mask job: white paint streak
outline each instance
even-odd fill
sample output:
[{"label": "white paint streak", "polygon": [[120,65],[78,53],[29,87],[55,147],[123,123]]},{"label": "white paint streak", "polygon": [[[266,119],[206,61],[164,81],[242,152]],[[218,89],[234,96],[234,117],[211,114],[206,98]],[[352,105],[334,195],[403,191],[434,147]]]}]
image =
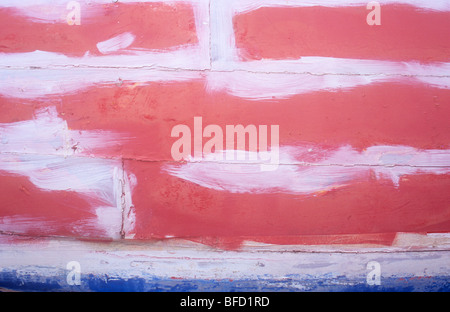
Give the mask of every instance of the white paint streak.
[{"label": "white paint streak", "polygon": [[172,175],[207,188],[235,193],[268,193],[277,192],[293,194],[311,194],[325,191],[351,183],[356,180],[368,178],[368,174],[372,171],[380,178],[389,178],[395,186],[399,186],[402,176],[425,173],[434,174],[448,174],[450,170],[450,150],[431,150],[421,151],[410,147],[396,146],[377,146],[371,147],[361,153],[348,146],[332,151],[323,150],[319,148],[308,146],[280,147],[280,165],[274,171],[261,171],[258,163],[249,159],[259,159],[258,155],[251,157],[251,152],[239,151],[246,154],[246,161],[218,161],[214,154],[206,155],[203,161],[194,161],[183,164],[165,166],[164,170]]},{"label": "white paint streak", "polygon": [[105,41],[100,42],[96,45],[98,50],[103,54],[107,54],[118,51],[123,50],[127,48],[134,42],[135,38],[135,36],[131,33],[126,32],[126,33],[121,34],[114,37]]},{"label": "white paint streak", "polygon": [[[123,172],[121,161],[96,158],[76,157],[100,148],[107,148],[127,140],[118,135],[107,131],[81,131],[69,130],[66,122],[58,117],[55,107],[50,107],[37,112],[36,119],[6,124],[0,124],[0,171],[5,171],[9,174],[26,176],[37,187],[46,191],[71,191],[80,193],[90,201],[101,204],[97,207],[92,207],[97,217],[98,222],[97,226],[105,231],[109,237],[119,238],[122,220],[122,213],[124,208],[132,206],[130,177],[124,178],[127,174]],[[20,217],[18,221],[14,223],[16,231],[24,232],[29,225]],[[11,229],[11,223],[6,223],[4,218],[0,223],[0,229]],[[84,229],[95,226],[89,221],[78,226]],[[131,223],[126,226],[132,230]],[[133,218],[132,211],[129,218]]]},{"label": "white paint streak", "polygon": [[261,74],[250,73],[245,71],[238,71],[236,72],[211,72],[207,77],[207,90],[211,92],[217,92],[222,91],[242,98],[246,98],[251,100],[284,99],[298,94],[309,93],[324,90],[333,91],[365,85],[377,82],[389,81],[389,77],[377,76],[362,76],[316,75],[315,76],[303,74],[283,74],[279,73]]},{"label": "white paint streak", "polygon": [[[333,91],[367,85],[378,82],[402,82],[409,83],[420,82],[439,88],[450,88],[450,80],[443,76],[450,68],[450,64],[437,66],[418,66],[403,70],[397,68],[397,73],[410,71],[420,74],[413,77],[402,77],[391,70],[392,75],[322,75],[274,73],[266,74],[243,71],[215,72],[202,73],[194,71],[163,71],[136,69],[117,69],[105,68],[101,70],[90,68],[74,68],[69,71],[58,69],[23,70],[13,71],[0,69],[0,93],[6,96],[21,98],[32,98],[71,93],[87,88],[95,84],[102,85],[120,84],[124,82],[147,84],[154,82],[166,82],[205,81],[207,90],[211,92],[226,92],[232,95],[253,100],[260,100],[276,98],[288,98],[294,95],[322,90]],[[376,70],[389,72],[389,66],[381,66]],[[370,68],[377,68],[376,63],[367,62]],[[433,71],[437,76],[426,76]]]},{"label": "white paint streak", "polygon": [[114,170],[114,188],[116,203],[116,207],[121,207],[122,215],[122,223],[121,234],[123,238],[129,239],[133,238],[134,234],[134,228],[136,219],[134,207],[132,203],[132,195],[134,187],[137,185],[137,179],[133,174],[129,174],[120,169],[116,167]]},{"label": "white paint streak", "polygon": [[406,76],[420,76],[426,83],[428,76],[443,77],[449,76],[450,68],[450,63],[435,63],[427,65],[412,61],[410,62],[400,62],[375,60],[353,59],[326,57],[307,56],[294,60],[274,60],[266,59],[259,61],[254,61],[240,62],[237,60],[223,63],[219,62],[216,64],[219,66],[234,68],[236,70],[244,70],[252,72],[293,73],[298,73],[323,75],[327,74],[338,75],[380,75],[385,77]]},{"label": "white paint streak", "polygon": [[[13,215],[9,216],[0,217],[0,229],[3,233],[7,233],[24,234],[32,232],[39,233],[44,236],[51,232],[47,230],[58,226],[58,222],[47,220],[43,218],[26,216],[17,215]],[[86,219],[87,225],[90,221]]]},{"label": "white paint streak", "polygon": [[[119,238],[119,232],[121,225],[121,207],[117,207],[113,185],[114,185],[113,176],[115,168],[120,168],[122,162],[113,160],[71,157],[23,154],[24,155],[0,154],[0,171],[5,171],[9,174],[25,176],[36,186],[45,191],[73,191],[81,194],[86,198],[87,202],[91,201],[101,205],[94,207],[85,207],[86,210],[93,209],[97,216],[98,225],[93,228],[103,229],[107,233],[108,237]],[[88,219],[78,226],[85,230],[93,226]],[[14,232],[23,232],[26,230],[21,227],[20,223],[15,223]],[[3,224],[0,224],[0,228],[3,229]],[[45,227],[41,230],[45,233]]]},{"label": "white paint streak", "polygon": [[137,68],[144,67],[161,69],[172,68],[195,70],[203,70],[209,68],[209,58],[205,58],[205,50],[198,46],[183,47],[163,52],[142,51],[138,50],[128,51],[131,55],[115,55],[93,56],[88,52],[82,57],[69,57],[59,53],[41,51],[37,50],[33,52],[21,53],[0,53],[0,66],[9,68],[40,67],[56,68],[68,66],[85,67],[105,67],[118,68],[116,67]]},{"label": "white paint streak", "polygon": [[130,82],[142,84],[149,84],[152,82],[164,82],[168,83],[175,82],[193,81],[202,77],[200,73],[188,71],[160,71],[148,70],[126,69],[118,69],[104,68],[100,70],[93,68],[72,68],[70,71],[62,69],[16,70],[0,70],[0,93],[6,96],[21,98],[29,98],[46,97],[50,95],[72,93],[96,85],[98,86],[115,84],[119,85],[125,82]]},{"label": "white paint streak", "polygon": [[0,153],[16,153],[58,155],[64,156],[86,154],[94,151],[99,148],[103,149],[112,147],[118,144],[124,143],[130,139],[123,135],[103,130],[92,130],[88,131],[74,130],[69,130],[67,122],[59,117],[55,107],[48,107],[37,111],[33,120],[29,120],[10,123],[0,124]]}]

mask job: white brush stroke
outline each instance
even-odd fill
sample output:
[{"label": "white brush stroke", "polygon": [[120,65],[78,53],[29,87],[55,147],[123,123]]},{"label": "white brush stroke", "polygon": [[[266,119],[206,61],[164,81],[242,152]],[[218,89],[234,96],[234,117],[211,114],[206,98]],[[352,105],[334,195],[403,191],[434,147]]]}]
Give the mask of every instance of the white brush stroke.
[{"label": "white brush stroke", "polygon": [[114,68],[140,68],[167,69],[204,70],[210,68],[209,58],[201,47],[193,45],[161,52],[143,51],[136,49],[122,51],[128,53],[125,55],[112,55],[94,56],[87,53],[82,57],[69,57],[60,53],[56,53],[37,50],[33,52],[19,53],[0,53],[0,67],[19,69],[30,67],[57,68],[70,66],[75,67]]},{"label": "white brush stroke", "polygon": [[[117,207],[117,201],[116,197],[122,195],[122,190],[118,191],[114,189],[114,178],[118,179],[118,175],[113,175],[116,170],[121,171],[121,161],[101,159],[57,156],[24,154],[20,155],[6,154],[0,153],[0,171],[6,171],[8,175],[15,175],[26,176],[37,187],[45,191],[72,191],[82,194],[87,201],[100,202],[101,205],[94,207],[82,207],[95,213],[97,217],[97,224],[96,228],[102,229],[106,232],[108,237],[115,238],[119,238],[122,214],[122,207]],[[78,226],[87,230],[94,225],[89,221],[83,222]],[[15,232],[25,232],[26,228],[21,227],[21,223],[16,223]],[[6,229],[13,230],[9,225]],[[0,224],[0,229],[3,229],[3,224]],[[44,235],[46,230],[42,229]]]},{"label": "white brush stroke", "polygon": [[[66,121],[58,117],[55,107],[37,110],[36,119],[4,124],[0,124],[0,175],[9,174],[25,176],[37,187],[45,191],[72,191],[82,194],[89,201],[102,203],[94,207],[86,207],[94,212],[97,217],[97,221],[94,225],[90,219],[79,225],[73,225],[74,233],[78,234],[91,228],[99,228],[104,230],[109,238],[121,238],[122,216],[123,212],[127,211],[127,230],[133,230],[134,211],[130,210],[132,206],[131,196],[132,188],[137,182],[134,176],[123,171],[121,160],[85,157],[90,152],[99,148],[107,148],[127,140],[123,136],[107,131],[81,131],[69,130]],[[19,233],[25,232],[30,225],[19,217],[16,223],[5,223],[5,219],[0,220],[0,230],[10,231],[13,227]],[[43,221],[43,225],[52,226],[51,221]],[[47,230],[43,228],[43,235]]]},{"label": "white brush stroke", "polygon": [[122,34],[121,34],[107,40],[97,43],[97,49],[103,54],[107,54],[119,51],[128,48],[134,42],[135,38],[135,36],[131,33],[127,32]]},{"label": "white brush stroke", "polygon": [[[373,146],[360,153],[348,145],[332,152],[322,150],[309,146],[291,146],[280,148],[280,163],[275,171],[261,171],[258,161],[252,161],[248,159],[259,159],[259,156],[250,157],[253,152],[239,151],[246,154],[246,161],[217,161],[217,155],[211,154],[204,157],[203,161],[193,161],[182,164],[174,164],[166,165],[163,170],[174,176],[210,189],[235,193],[251,193],[255,194],[276,192],[292,194],[311,194],[325,191],[351,183],[355,179],[367,177],[368,172],[373,171],[379,179],[383,177],[390,179],[394,185],[398,187],[402,176],[424,173],[435,174],[450,174],[450,150],[429,150],[421,151],[411,147],[401,146]],[[321,160],[314,162],[302,161],[302,157],[306,160],[313,151],[323,156]]]},{"label": "white brush stroke", "polygon": [[153,82],[163,82],[167,83],[178,82],[194,81],[202,78],[202,74],[198,72],[188,71],[158,71],[142,69],[125,69],[103,68],[100,70],[96,68],[71,68],[70,70],[60,69],[19,70],[0,69],[0,93],[6,96],[12,97],[33,99],[39,97],[46,98],[51,95],[64,94],[72,93],[87,88],[94,86],[111,85],[120,85],[124,82],[130,82],[140,84],[150,84]]},{"label": "white brush stroke", "polygon": [[70,130],[66,121],[59,117],[55,107],[49,107],[35,111],[35,119],[9,123],[0,124],[0,153],[16,153],[57,155],[68,156],[73,155],[88,154],[99,147],[103,149],[112,147],[118,144],[122,144],[126,142],[130,139],[123,135],[104,130],[92,130],[88,131],[76,130]]},{"label": "white brush stroke", "polygon": [[295,95],[314,92],[323,90],[334,91],[366,85],[376,82],[383,82],[402,79],[394,79],[382,76],[364,76],[326,75],[286,74],[275,73],[265,74],[258,74],[241,71],[237,72],[212,72],[207,76],[206,89],[210,92],[225,92],[238,97],[259,101],[260,100],[285,99]]},{"label": "white brush stroke", "polygon": [[0,94],[11,97],[32,99],[39,97],[71,93],[96,85],[119,85],[125,82],[136,83],[142,85],[154,82],[162,83],[204,81],[206,85],[206,90],[210,92],[226,92],[232,95],[253,100],[260,100],[276,98],[280,99],[288,98],[297,94],[308,93],[323,90],[333,91],[367,85],[378,82],[400,82],[411,83],[418,82],[438,88],[450,88],[450,78],[425,75],[434,70],[436,74],[442,75],[446,73],[446,68],[430,68],[430,72],[425,68],[421,67],[415,69],[425,76],[417,76],[409,77],[385,75],[319,75],[274,73],[266,74],[243,71],[220,72],[174,71],[170,70],[162,71],[139,69],[120,69],[104,68],[100,70],[92,68],[74,68],[69,71],[60,69],[16,70],[0,69]]}]

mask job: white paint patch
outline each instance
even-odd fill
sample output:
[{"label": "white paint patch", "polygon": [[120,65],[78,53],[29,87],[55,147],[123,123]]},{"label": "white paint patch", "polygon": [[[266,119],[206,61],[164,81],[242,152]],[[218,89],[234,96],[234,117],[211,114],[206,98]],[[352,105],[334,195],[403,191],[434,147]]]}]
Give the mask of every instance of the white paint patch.
[{"label": "white paint patch", "polygon": [[[94,228],[102,229],[107,233],[108,237],[119,238],[122,214],[121,207],[116,206],[117,199],[114,197],[119,195],[114,192],[114,170],[121,167],[121,161],[88,158],[24,154],[20,155],[6,154],[0,153],[0,171],[5,171],[9,174],[25,176],[37,187],[45,191],[70,191],[80,193],[86,198],[87,202],[102,203],[97,207],[85,207],[88,210],[92,209],[97,216],[97,223]],[[22,228],[20,224],[27,224],[27,222],[14,223],[14,227],[9,226],[7,229],[16,232],[23,232],[27,229]],[[85,229],[93,226],[87,220],[78,226],[82,229]],[[3,224],[0,224],[0,228],[3,228]],[[45,227],[41,231],[45,233]],[[52,224],[45,223],[51,227]]]},{"label": "white paint patch", "polygon": [[125,135],[102,130],[92,130],[88,131],[74,130],[69,130],[68,126],[66,121],[59,117],[55,107],[48,107],[37,111],[33,120],[29,120],[10,123],[0,124],[0,153],[40,154],[70,156],[90,153],[99,148],[103,149],[112,147],[118,144],[122,144],[129,140]]},{"label": "white paint patch", "polygon": [[[333,91],[367,85],[378,82],[399,82],[412,83],[417,82],[440,88],[450,88],[450,80],[444,76],[446,71],[450,72],[450,64],[424,68],[424,66],[410,67],[409,71],[418,74],[407,77],[402,77],[401,72],[408,72],[408,68],[396,70],[399,75],[346,75],[326,74],[322,75],[274,73],[267,74],[244,71],[220,72],[215,71],[204,73],[193,71],[177,71],[167,70],[163,71],[139,69],[119,69],[105,68],[101,70],[90,68],[74,68],[69,71],[60,69],[16,70],[0,69],[0,93],[6,96],[21,98],[32,98],[71,93],[96,85],[103,85],[120,84],[124,82],[143,84],[150,84],[154,82],[162,82],[169,83],[174,82],[205,81],[207,90],[211,92],[226,92],[232,95],[253,100],[278,99],[285,99],[294,95],[324,90]],[[377,70],[389,72],[389,66],[380,66]],[[425,74],[434,72],[437,76],[429,76]],[[374,63],[369,68],[377,68]]]},{"label": "white paint patch", "polygon": [[[401,176],[425,173],[436,174],[450,174],[450,150],[431,150],[421,151],[410,147],[396,146],[377,146],[371,147],[361,153],[348,146],[333,151],[319,150],[310,146],[292,146],[280,148],[280,163],[274,171],[261,171],[259,163],[249,159],[258,159],[259,155],[251,157],[251,152],[239,151],[246,154],[245,161],[218,161],[214,154],[206,155],[202,161],[194,161],[176,165],[166,165],[163,170],[172,175],[207,188],[235,193],[269,193],[278,192],[292,194],[311,194],[337,188],[359,179],[367,179],[368,173],[373,170],[379,179],[383,177],[390,179],[394,185],[399,186]],[[319,159],[314,161],[310,159]]]},{"label": "white paint patch", "polygon": [[236,71],[234,72],[211,72],[207,77],[207,85],[206,89],[211,92],[226,92],[235,96],[252,100],[258,100],[285,99],[295,95],[314,92],[323,90],[334,91],[370,84],[376,82],[390,81],[389,77],[379,76],[368,76],[352,75],[348,76],[342,75],[322,75],[290,74],[274,73],[260,74],[244,71]]},{"label": "white paint patch", "polygon": [[[96,225],[92,224],[88,220],[79,226],[82,230],[90,227],[103,229],[107,233],[108,237],[119,238],[122,225],[122,214],[125,209],[129,218],[133,221],[133,213],[128,211],[132,205],[131,198],[132,185],[130,179],[122,169],[122,160],[78,157],[99,148],[107,148],[118,143],[122,143],[127,140],[117,134],[106,131],[81,131],[69,130],[66,122],[58,117],[55,107],[50,107],[37,111],[36,119],[6,124],[0,124],[0,171],[5,171],[9,174],[25,176],[36,186],[45,191],[71,191],[79,193],[86,197],[88,202],[101,203],[96,207],[87,207],[95,212],[98,221]],[[0,222],[0,228],[4,230],[15,228],[16,232],[26,232],[29,223],[19,218],[15,223],[6,223],[4,217]],[[129,222],[126,226],[130,231],[135,223]],[[42,221],[48,226],[52,226],[50,221]],[[137,183],[134,178],[133,185]]]},{"label": "white paint patch", "polygon": [[145,67],[149,69],[165,69],[170,68],[175,69],[204,70],[209,68],[209,57],[204,52],[204,48],[197,46],[183,46],[177,49],[174,49],[163,52],[143,51],[139,50],[127,51],[127,55],[114,55],[110,54],[102,56],[96,56],[90,55],[88,51],[83,57],[69,57],[60,53],[56,53],[37,50],[33,52],[19,53],[0,53],[0,67],[19,69],[29,67],[58,68],[71,66],[76,67],[104,67],[115,68],[119,67],[126,68],[140,68]]},{"label": "white paint patch", "polygon": [[201,74],[197,72],[187,71],[160,71],[140,69],[121,69],[103,68],[99,70],[95,68],[71,68],[70,71],[62,69],[16,70],[0,69],[0,93],[6,96],[21,98],[28,98],[47,97],[50,95],[72,93],[95,85],[99,86],[115,84],[120,85],[124,82],[131,82],[141,84],[149,84],[153,82],[180,82],[197,80],[202,78]]},{"label": "white paint patch", "polygon": [[127,32],[122,34],[121,34],[114,37],[105,41],[97,43],[97,49],[103,54],[108,54],[110,53],[119,51],[127,48],[134,42],[135,38],[135,36],[131,33]]},{"label": "white paint patch", "polygon": [[6,171],[10,173],[27,176],[34,185],[44,190],[68,191],[72,191],[90,194],[94,197],[99,197],[105,202],[112,202],[113,197],[111,192],[104,192],[108,189],[113,189],[105,187],[112,184],[113,171],[115,167],[120,166],[120,161],[99,159],[80,157],[70,157],[43,155],[21,154],[22,155],[4,154],[0,154],[0,170]]},{"label": "white paint patch", "polygon": [[[0,217],[0,231],[3,233],[26,234],[31,232],[38,233],[43,236],[47,235],[52,232],[47,230],[58,226],[57,222],[44,219],[44,218],[24,216],[18,215],[8,216]],[[90,222],[89,220],[86,220],[86,224]]]},{"label": "white paint patch", "polygon": [[[308,56],[293,60],[275,60],[265,59],[258,61],[239,62],[238,60],[223,63],[217,62],[218,67],[224,66],[236,70],[243,70],[260,73],[266,72],[273,73],[295,73],[319,75],[352,75],[356,74],[361,76],[378,75],[385,77],[401,77],[418,76],[426,82],[429,76],[434,77],[447,77],[450,70],[450,63],[444,63],[442,62],[425,65],[415,61],[407,62],[382,61],[378,60],[350,59],[342,58],[324,57]],[[367,77],[373,79],[377,77]]]}]

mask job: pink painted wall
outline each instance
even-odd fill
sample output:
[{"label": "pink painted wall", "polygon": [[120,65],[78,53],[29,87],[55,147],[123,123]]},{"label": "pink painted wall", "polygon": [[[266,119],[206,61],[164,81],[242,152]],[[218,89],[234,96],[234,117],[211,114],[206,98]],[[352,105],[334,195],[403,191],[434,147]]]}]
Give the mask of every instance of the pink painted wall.
[{"label": "pink painted wall", "polygon": [[[245,241],[292,245],[368,244],[395,245],[400,233],[450,233],[450,79],[450,6],[444,1],[380,1],[381,25],[368,25],[367,16],[372,12],[363,1],[357,5],[330,1],[322,6],[303,6],[301,2],[267,1],[185,1],[170,2],[80,2],[80,25],[68,25],[67,15],[74,11],[63,1],[36,4],[5,2],[0,7],[0,231],[5,235],[56,236],[106,240],[125,239],[145,240],[181,238],[223,248],[237,248]],[[260,135],[260,126],[278,126],[279,134],[268,131],[268,143],[277,157],[277,164],[263,171],[261,139],[255,151],[247,144],[241,148],[247,159],[215,159],[202,148],[215,136],[215,147],[227,148],[226,128],[231,125],[254,125]],[[174,160],[173,145],[190,142],[189,158]],[[172,132],[179,124],[192,132],[182,138]],[[209,136],[203,130],[213,124],[215,133]],[[194,117],[202,117],[201,128],[194,125]]]}]

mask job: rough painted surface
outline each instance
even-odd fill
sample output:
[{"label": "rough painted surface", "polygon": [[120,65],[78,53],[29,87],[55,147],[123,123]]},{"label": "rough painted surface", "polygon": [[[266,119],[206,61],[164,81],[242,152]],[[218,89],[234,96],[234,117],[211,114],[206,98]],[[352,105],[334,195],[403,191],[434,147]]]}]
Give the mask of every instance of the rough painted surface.
[{"label": "rough painted surface", "polygon": [[[161,292],[165,291],[214,292],[242,291],[260,292],[287,291],[291,292],[306,291],[449,291],[448,261],[449,251],[409,252],[400,251],[389,253],[374,249],[367,249],[363,252],[342,252],[345,247],[338,252],[332,251],[294,253],[261,246],[247,247],[239,251],[223,251],[199,245],[173,241],[169,244],[161,242],[147,243],[105,243],[79,242],[60,240],[36,240],[16,239],[13,245],[3,244],[1,247],[2,261],[9,268],[0,270],[0,279],[2,287],[12,290],[77,291],[144,291]],[[381,268],[381,285],[370,285],[367,281],[371,271],[370,263],[378,263]],[[79,283],[74,285],[70,283],[72,269],[66,265],[74,261],[78,264],[79,273]],[[171,298],[165,305],[180,305]],[[30,263],[28,257],[34,257],[34,262]]]},{"label": "rough painted surface", "polygon": [[366,21],[360,17],[368,13],[366,5],[347,7],[343,5],[339,7],[328,7],[316,6],[295,8],[291,7],[265,7],[236,15],[234,19],[234,26],[236,38],[236,43],[244,59],[296,59],[306,56],[315,56],[400,61],[443,62],[449,62],[450,43],[448,39],[450,35],[450,23],[447,12],[431,10],[425,10],[405,4],[388,4],[382,6],[382,27],[367,27]]},{"label": "rough painted surface", "polygon": [[31,52],[37,50],[60,53],[66,55],[81,57],[86,54],[95,55],[103,55],[111,53],[129,53],[134,50],[165,50],[173,47],[198,43],[195,29],[195,22],[192,9],[188,4],[181,3],[175,6],[168,5],[161,2],[137,3],[86,3],[80,2],[80,13],[84,15],[80,19],[80,25],[70,25],[64,21],[69,11],[65,9],[64,2],[55,5],[50,2],[46,5],[40,5],[18,8],[13,6],[0,8],[0,13],[2,44],[0,52],[8,53]]},{"label": "rough painted surface", "polygon": [[[105,258],[85,261],[112,261],[114,250],[134,248],[127,244],[148,244],[145,253],[172,248],[171,241],[177,240],[177,256],[167,260],[188,269],[192,264],[181,262],[183,252],[191,258],[208,250],[202,257],[226,261],[224,249],[232,259],[251,257],[264,246],[264,260],[273,262],[281,256],[277,251],[290,252],[285,264],[291,266],[298,251],[312,263],[323,257],[310,252],[321,251],[335,255],[343,250],[358,256],[363,267],[370,261],[363,253],[370,251],[389,262],[400,252],[415,250],[407,256],[418,261],[409,272],[390,270],[381,289],[448,290],[449,267],[441,263],[448,255],[450,224],[450,103],[449,22],[450,6],[447,1],[380,1],[381,25],[368,25],[367,17],[370,12],[365,1],[313,1],[251,0],[101,1],[39,1],[1,1],[0,8],[0,223],[1,252],[9,259],[15,252],[24,252],[24,263],[1,260],[0,287],[30,290],[37,288],[69,290],[59,279],[64,269],[57,254],[81,246],[83,255],[106,249]],[[311,271],[308,276],[268,270],[257,274],[244,264],[235,276],[212,261],[204,275],[187,274],[178,276],[183,282],[174,281],[165,270],[128,277],[129,262],[118,265],[110,274],[121,280],[114,286],[97,278],[102,267],[91,268],[81,290],[135,289],[140,290],[206,290],[215,279],[232,280],[217,286],[219,290],[364,290],[366,286],[345,263],[349,260],[336,255],[323,272]],[[31,263],[34,245],[48,248],[48,265],[57,271],[42,271],[39,264]],[[400,286],[402,279],[415,278],[421,269],[421,255],[428,254],[429,281]],[[50,247],[60,239],[111,241],[103,244]],[[53,237],[49,248],[46,241],[17,242],[14,237]],[[244,144],[233,132],[239,124],[244,134]],[[29,265],[32,270],[23,277],[19,270]],[[341,287],[333,284],[339,276]]]}]

